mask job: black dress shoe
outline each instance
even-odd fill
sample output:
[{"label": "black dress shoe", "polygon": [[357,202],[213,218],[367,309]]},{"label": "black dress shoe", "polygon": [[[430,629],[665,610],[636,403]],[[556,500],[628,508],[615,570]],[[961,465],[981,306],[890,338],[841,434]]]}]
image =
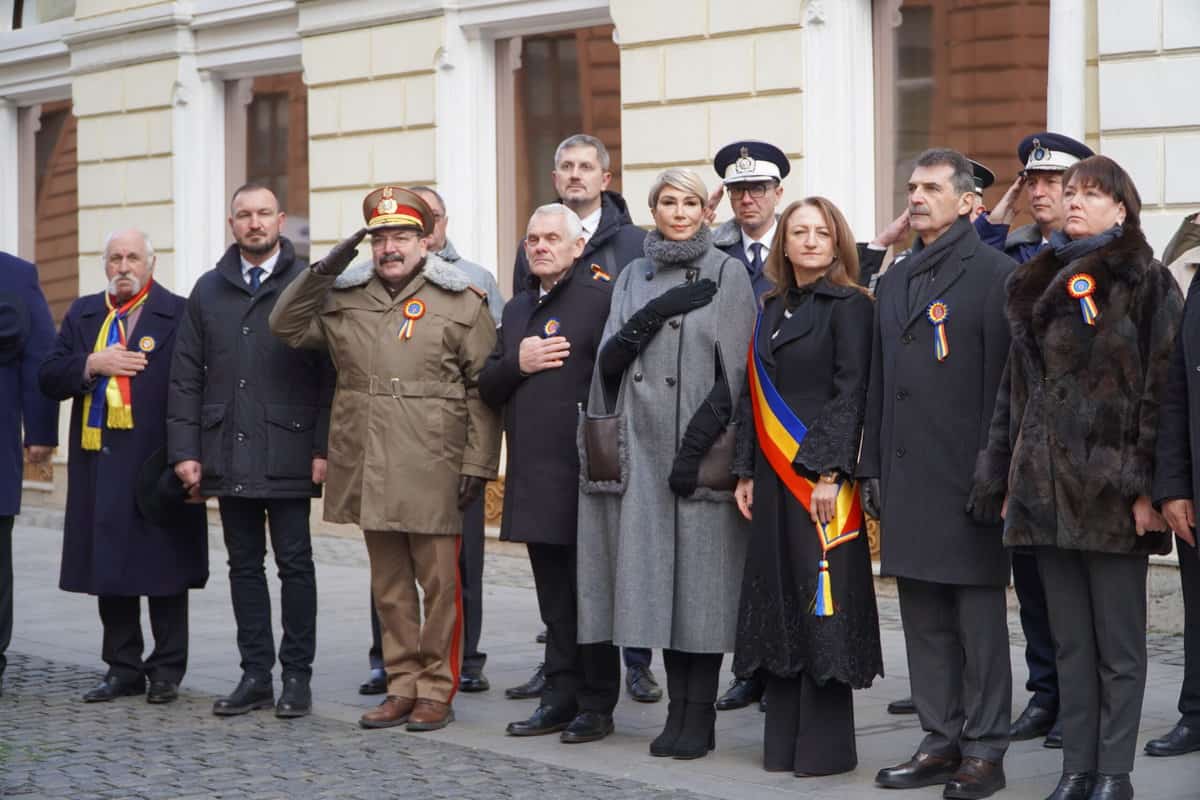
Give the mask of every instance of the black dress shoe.
[{"label": "black dress shoe", "polygon": [[244,674],[241,680],[233,692],[228,696],[217,700],[213,707],[213,714],[219,716],[236,716],[255,710],[273,708],[274,704],[273,684],[270,678],[263,679]]},{"label": "black dress shoe", "polygon": [[1099,774],[1088,800],[1132,800],[1134,793],[1128,772],[1114,775]]},{"label": "black dress shoe", "polygon": [[309,677],[305,676],[288,676],[283,678],[283,684],[280,696],[275,712],[276,717],[283,719],[289,719],[307,716],[311,713],[312,699]]},{"label": "black dress shoe", "polygon": [[888,703],[886,709],[889,714],[896,715],[908,715],[917,713],[914,702],[911,697],[899,699]]},{"label": "black dress shoe", "polygon": [[1195,751],[1200,749],[1200,728],[1180,722],[1165,736],[1149,741],[1144,748],[1147,755],[1159,757],[1166,757],[1180,755]]},{"label": "black dress shoe", "polygon": [[760,700],[763,695],[764,688],[761,681],[754,677],[748,678],[734,678],[726,692],[716,701],[716,710],[729,710],[740,709]]},{"label": "black dress shoe", "polygon": [[459,690],[466,693],[478,693],[490,690],[490,684],[486,677],[481,673],[471,674],[463,673],[460,677],[459,686]]},{"label": "black dress shoe", "polygon": [[975,757],[964,757],[958,769],[945,785],[942,796],[948,800],[981,800],[1005,788],[1006,780],[1002,762],[990,761]]},{"label": "black dress shoe", "polygon": [[944,784],[954,776],[960,764],[959,759],[947,759],[918,751],[910,760],[901,764],[880,770],[877,774],[875,780],[878,785],[886,788],[905,789]]},{"label": "black dress shoe", "polygon": [[1062,727],[1061,722],[1057,721],[1046,736],[1043,742],[1043,747],[1050,749],[1063,749]]},{"label": "black dress shoe", "polygon": [[144,679],[131,683],[122,682],[119,678],[110,675],[105,677],[102,681],[84,695],[82,699],[86,703],[107,702],[120,697],[140,695],[146,691],[146,685]]},{"label": "black dress shoe", "polygon": [[561,731],[567,728],[576,716],[576,712],[571,709],[544,705],[540,705],[527,720],[509,723],[506,728],[506,734],[513,736],[539,736]]},{"label": "black dress shoe", "polygon": [[1016,720],[1010,725],[1010,741],[1021,741],[1044,737],[1051,731],[1056,721],[1057,714],[1050,710],[1030,703]]},{"label": "black dress shoe", "polygon": [[372,695],[385,694],[387,691],[387,676],[385,670],[381,669],[372,669],[369,676],[368,680],[362,683],[358,689],[359,695]]},{"label": "black dress shoe", "polygon": [[1072,773],[1064,772],[1060,778],[1059,782],[1052,794],[1048,796],[1045,800],[1089,800],[1096,778],[1095,773],[1083,772],[1076,772]]},{"label": "black dress shoe", "polygon": [[164,680],[152,680],[149,685],[146,697],[148,703],[153,704],[166,704],[175,701],[178,697],[178,688],[176,684],[172,682]]},{"label": "black dress shoe", "polygon": [[547,643],[547,637],[548,633],[546,629],[544,629],[536,635],[535,639],[536,643],[543,644]]},{"label": "black dress shoe", "polygon": [[509,688],[505,690],[505,696],[510,699],[527,699],[539,697],[541,696],[545,686],[544,663],[540,663],[537,667],[534,673],[527,682],[518,686]]},{"label": "black dress shoe", "polygon": [[560,740],[565,743],[582,743],[596,741],[604,738],[613,732],[614,726],[611,714],[603,714],[599,712],[584,711],[577,714],[560,735]]},{"label": "black dress shoe", "polygon": [[636,664],[627,668],[625,681],[628,692],[636,701],[646,703],[653,703],[661,700],[663,693],[649,668],[640,664]]}]

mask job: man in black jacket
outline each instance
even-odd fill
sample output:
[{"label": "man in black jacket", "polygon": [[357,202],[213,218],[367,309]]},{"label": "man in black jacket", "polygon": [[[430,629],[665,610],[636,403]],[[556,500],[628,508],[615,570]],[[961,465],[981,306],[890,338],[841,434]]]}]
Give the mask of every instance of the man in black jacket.
[{"label": "man in black jacket", "polygon": [[[168,458],[186,487],[205,496],[217,496],[229,558],[231,591],[243,677],[232,694],[214,703],[213,714],[225,717],[275,705],[277,717],[288,718],[307,715],[311,708],[310,676],[315,651],[316,593],[309,524],[311,498],[320,496],[325,470],[325,449],[334,372],[324,353],[291,349],[271,334],[267,321],[281,290],[308,266],[296,258],[292,243],[279,235],[285,216],[269,188],[250,183],[233,193],[229,222],[235,241],[213,270],[201,276],[191,294],[174,353],[168,409]],[[283,691],[276,706],[272,678],[275,656],[270,604],[264,568],[267,520],[282,586],[283,637],[279,649]]]},{"label": "man in black jacket", "polygon": [[880,771],[875,782],[893,789],[945,784],[944,797],[954,800],[979,800],[1006,786],[1002,762],[1009,743],[1011,687],[1005,592],[1009,576],[1009,558],[1003,546],[999,507],[986,514],[987,524],[977,523],[966,508],[976,459],[985,444],[1011,337],[1005,311],[1005,282],[1015,265],[1007,256],[983,244],[968,219],[976,192],[970,163],[957,151],[936,148],[919,156],[908,186],[910,225],[918,237],[912,255],[890,268],[878,282],[872,367],[858,476],[864,480],[863,507],[882,524],[882,574],[896,576],[911,676],[938,676],[935,680],[913,681],[913,700],[927,735],[910,761]]},{"label": "man in black jacket", "polygon": [[[634,225],[623,196],[607,190],[612,178],[610,156],[602,140],[586,134],[573,134],[557,146],[552,177],[561,203],[574,212],[581,221],[584,249],[575,262],[600,280],[613,281],[627,264],[643,255],[645,231]],[[642,648],[624,648],[623,655],[627,669],[626,684],[632,696],[642,702],[657,702],[663,694],[650,670],[651,650]],[[540,284],[532,274],[523,242],[518,248],[513,275],[513,297]],[[515,699],[537,696],[541,691],[543,676],[540,668],[526,684],[506,690],[506,696]]]},{"label": "man in black jacket", "polygon": [[612,281],[591,271],[578,257],[584,246],[579,218],[569,209],[557,204],[540,207],[530,220],[525,242],[539,287],[518,293],[505,308],[497,345],[479,377],[480,395],[492,408],[503,409],[507,448],[506,484],[501,539],[526,543],[533,570],[541,615],[547,626],[544,670],[546,679],[540,705],[529,719],[509,724],[506,732],[515,736],[536,736],[561,731],[563,742],[574,743],[603,739],[612,729],[612,713],[620,693],[620,664],[616,648],[610,644],[577,644],[576,532],[580,465],[575,444],[578,403],[585,403],[611,297]]}]

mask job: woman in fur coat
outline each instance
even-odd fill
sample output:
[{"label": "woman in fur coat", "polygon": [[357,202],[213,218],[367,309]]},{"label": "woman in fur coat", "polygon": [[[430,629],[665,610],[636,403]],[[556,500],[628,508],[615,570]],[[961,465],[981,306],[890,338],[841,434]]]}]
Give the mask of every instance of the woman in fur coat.
[{"label": "woman in fur coat", "polygon": [[1033,546],[1044,583],[1060,676],[1064,750],[1063,775],[1050,800],[1125,800],[1134,796],[1130,782],[1146,677],[1146,585],[1148,553],[1169,550],[1167,526],[1150,502],[1159,407],[1182,308],[1182,297],[1171,274],[1156,260],[1139,226],[1140,197],[1129,175],[1111,159],[1096,155],[1072,166],[1064,175],[1065,228],[1051,237],[1051,246],[1015,271],[1009,283],[1007,311],[1013,335],[1009,362],[997,401],[986,451],[981,455],[969,508],[980,519],[1004,516],[1006,546]]}]

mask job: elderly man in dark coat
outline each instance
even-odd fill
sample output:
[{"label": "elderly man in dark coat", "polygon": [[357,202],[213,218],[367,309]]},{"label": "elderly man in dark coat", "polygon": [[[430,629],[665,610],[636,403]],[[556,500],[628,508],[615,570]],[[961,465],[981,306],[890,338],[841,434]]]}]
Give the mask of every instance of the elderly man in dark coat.
[{"label": "elderly man in dark coat", "polygon": [[486,403],[504,411],[507,451],[506,486],[501,539],[526,543],[532,565],[541,615],[547,626],[544,669],[546,683],[539,706],[529,719],[508,725],[510,736],[542,735],[562,730],[563,742],[583,742],[603,738],[612,729],[611,716],[620,692],[620,668],[617,649],[608,643],[578,645],[576,610],[577,589],[576,550],[579,462],[575,445],[579,403],[585,403],[611,297],[611,284],[576,261],[585,246],[578,215],[561,204],[536,209],[529,223],[525,244],[538,288],[527,288],[506,307],[497,346],[480,376],[480,393]]},{"label": "elderly man in dark coat", "polygon": [[877,783],[898,789],[946,783],[946,798],[984,798],[1005,785],[1002,761],[1008,745],[1011,690],[1005,594],[1010,562],[1002,544],[1001,527],[975,524],[966,508],[978,451],[984,447],[1010,340],[1004,308],[1004,285],[1015,264],[1006,256],[983,244],[968,219],[975,192],[970,161],[954,150],[935,149],[921,154],[908,185],[910,226],[919,235],[913,254],[884,273],[878,285],[872,368],[859,476],[865,479],[864,508],[882,524],[882,573],[897,578],[911,676],[939,676],[936,681],[913,682],[913,700],[927,735],[911,761],[879,772]]},{"label": "elderly man in dark coat", "polygon": [[[278,718],[296,718],[311,711],[310,681],[316,640],[316,591],[309,522],[311,498],[320,496],[326,468],[325,449],[335,373],[326,355],[318,351],[293,349],[272,334],[267,320],[284,288],[308,267],[280,231],[285,218],[271,189],[251,184],[234,191],[228,221],[235,240],[214,268],[200,277],[190,296],[172,367],[168,423],[168,456],[183,484],[218,499],[229,563],[231,594],[243,677],[233,692],[213,705],[214,715],[231,716],[274,706]],[[270,600],[264,568],[268,530],[280,578],[283,635],[279,651],[283,689],[276,705],[271,674],[276,660]]]},{"label": "elderly man in dark coat", "polygon": [[[154,251],[143,233],[131,230],[111,235],[104,249],[108,290],[77,299],[64,318],[53,350],[42,365],[39,376],[42,392],[56,400],[72,400],[67,500],[60,585],[63,590],[97,595],[103,628],[102,657],[109,669],[103,681],[84,696],[85,703],[144,693],[151,704],[174,701],[186,667],[188,647],[188,589],[204,587],[209,573],[205,509],[199,504],[175,508],[169,525],[146,518],[136,502],[134,489],[141,469],[166,446],[166,411],[171,360],[186,301],[153,281]],[[143,639],[140,622],[140,596],[147,596],[156,647],[143,661]]]},{"label": "elderly man in dark coat", "polygon": [[57,445],[58,404],[43,395],[38,388],[37,372],[54,339],[54,326],[34,265],[9,254],[0,252],[0,696],[3,692],[3,676],[6,666],[5,652],[11,639],[13,623],[13,584],[12,531],[15,517],[20,511],[24,451],[33,463],[45,461]]}]

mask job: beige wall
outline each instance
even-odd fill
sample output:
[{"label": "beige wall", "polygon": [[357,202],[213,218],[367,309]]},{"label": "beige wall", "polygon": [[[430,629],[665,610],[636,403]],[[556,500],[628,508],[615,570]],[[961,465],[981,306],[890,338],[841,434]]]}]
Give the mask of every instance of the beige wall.
[{"label": "beige wall", "polygon": [[435,112],[435,57],[443,41],[443,21],[441,16],[307,37],[303,41],[304,79],[309,88],[309,149],[311,234],[314,258],[320,258],[331,244],[362,226],[362,199],[371,188],[386,183],[436,183]]},{"label": "beige wall", "polygon": [[[718,179],[710,164],[719,147],[740,138],[764,139],[778,145],[792,160],[792,174],[785,183],[799,186],[803,148],[801,119],[802,63],[801,3],[796,0],[684,0],[648,3],[641,0],[612,0],[610,8],[621,50],[622,135],[624,190],[637,223],[650,224],[646,195],[655,175],[665,167],[680,165],[694,168],[711,188]],[[730,216],[726,205],[718,213],[718,219]]]},{"label": "beige wall", "polygon": [[174,231],[172,120],[173,95],[180,60],[173,58],[154,62],[77,76],[73,83],[73,108],[78,121],[78,181],[80,266],[79,293],[83,295],[101,290],[105,286],[101,257],[106,234],[119,229],[137,226],[148,234],[158,254],[157,280],[169,287],[173,285]]},{"label": "beige wall", "polygon": [[81,19],[109,14],[129,10],[158,5],[169,5],[172,0],[76,0],[76,19]]}]

